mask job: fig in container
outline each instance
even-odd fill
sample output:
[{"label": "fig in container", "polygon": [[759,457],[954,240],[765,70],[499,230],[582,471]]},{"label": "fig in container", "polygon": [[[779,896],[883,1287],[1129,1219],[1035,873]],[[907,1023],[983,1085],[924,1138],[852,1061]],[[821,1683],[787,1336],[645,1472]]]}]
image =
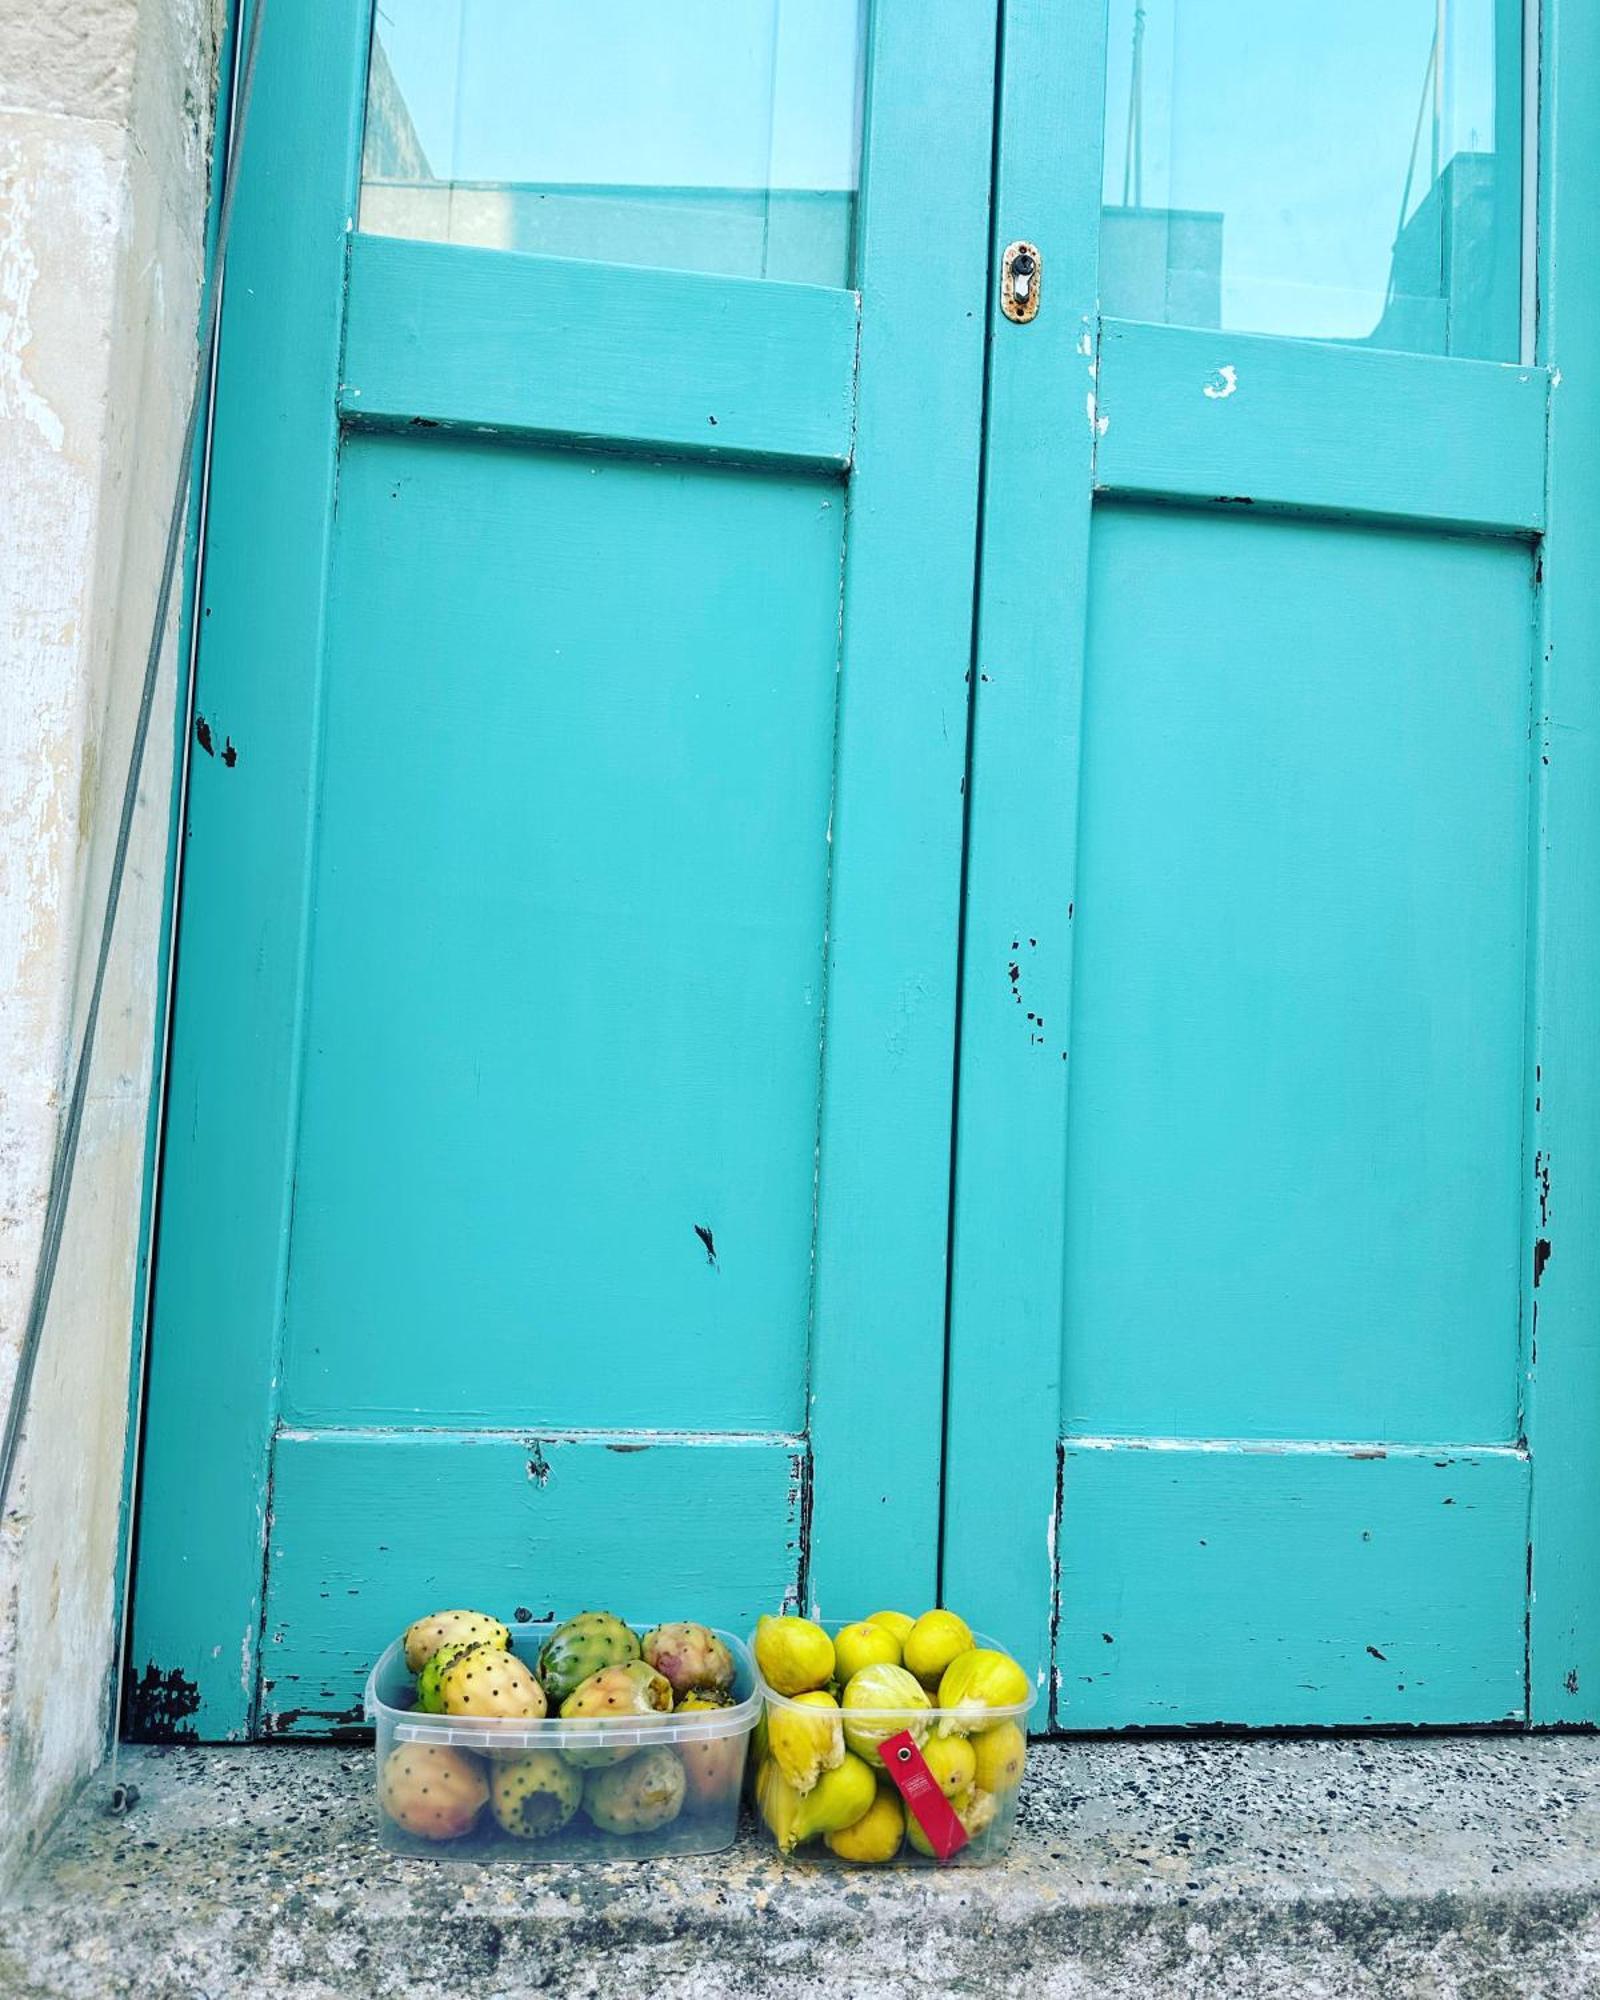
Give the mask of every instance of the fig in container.
[{"label": "fig in container", "polygon": [[839,1859],[863,1863],[884,1863],[892,1860],[899,1851],[905,1835],[906,1815],[898,1794],[889,1785],[879,1785],[874,1801],[862,1817],[848,1826],[826,1834],[824,1843]]},{"label": "fig in container", "polygon": [[903,1667],[884,1665],[863,1669],[846,1684],[842,1698],[844,1736],[850,1749],[873,1765],[881,1764],[879,1747],[886,1738],[908,1729],[919,1746],[926,1740],[932,1723],[916,1712],[932,1710],[931,1698],[917,1679]]},{"label": "fig in container", "polygon": [[787,1780],[775,1762],[767,1761],[757,1779],[757,1805],[781,1851],[787,1854],[812,1837],[839,1831],[854,1824],[872,1807],[877,1787],[872,1768],[860,1757],[847,1753],[837,1769],[824,1773],[810,1792],[802,1796]]},{"label": "fig in container", "polygon": [[989,1724],[990,1711],[1028,1703],[1033,1691],[1023,1669],[1013,1658],[996,1650],[972,1647],[957,1655],[946,1667],[938,1686],[938,1707],[952,1712],[940,1720],[941,1735],[966,1735]]},{"label": "fig in container", "polygon": [[835,1675],[835,1651],[831,1638],[819,1625],[798,1616],[766,1616],[759,1619],[754,1644],[757,1665],[769,1686],[782,1695],[793,1696],[823,1688]]},{"label": "fig in container", "polygon": [[847,1755],[839,1705],[827,1691],[817,1690],[792,1698],[793,1705],[770,1706],[767,1721],[767,1753],[789,1782],[802,1797],[811,1791],[825,1772],[837,1769]]},{"label": "fig in container", "polygon": [[903,1665],[930,1691],[936,1689],[946,1668],[957,1655],[972,1648],[975,1642],[971,1629],[957,1614],[942,1608],[927,1612],[917,1619],[903,1641]]}]

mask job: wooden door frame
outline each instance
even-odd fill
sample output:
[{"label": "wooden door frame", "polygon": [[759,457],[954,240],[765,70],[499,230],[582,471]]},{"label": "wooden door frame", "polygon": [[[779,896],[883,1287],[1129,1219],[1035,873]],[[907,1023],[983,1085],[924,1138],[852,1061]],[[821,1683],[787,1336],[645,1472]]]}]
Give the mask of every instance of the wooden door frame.
[{"label": "wooden door frame", "polygon": [[[1098,272],[1105,7],[1004,0],[994,244],[1027,237],[1043,246],[1043,310],[1027,327],[992,321],[956,1150],[943,1589],[1015,1639],[1044,1686],[1053,1661],[1061,1498],[1062,1251],[1069,1069],[1061,1035],[1070,1017],[1077,804],[1080,731],[1089,523],[1100,434]],[[1546,465],[1522,466],[1514,501],[1495,500],[1541,537],[1533,712],[1539,723],[1532,830],[1521,1320],[1522,1441],[1532,1458],[1526,1716],[1536,1726],[1600,1721],[1600,1234],[1595,1227],[1600,1137],[1600,645],[1592,578],[1600,572],[1600,488],[1591,440],[1600,433],[1600,271],[1584,252],[1600,117],[1586,84],[1600,66],[1600,19],[1576,0],[1546,0],[1525,37],[1528,103],[1538,105],[1537,191],[1525,190],[1524,216],[1536,219],[1537,367],[1549,369]],[[1462,460],[1448,470],[1455,491],[1486,493],[1510,468]],[[1507,393],[1545,389],[1513,366],[1500,372]],[[1015,989],[1048,1032],[1019,1033]],[[1048,545],[1053,561],[1043,572],[1030,555]]]},{"label": "wooden door frame", "polygon": [[[363,0],[276,0],[263,36],[227,271],[197,697],[215,753],[192,758],[129,1671],[156,1692],[145,1721],[157,1733],[236,1741],[257,1734],[276,1393],[280,1372],[299,1096],[325,611],[337,477],[345,288],[361,149],[370,8]],[[953,1062],[968,690],[982,413],[996,20],[993,0],[878,0],[870,12],[867,132],[858,238],[861,321],[842,623],[808,1411],[813,1499],[804,1586],[830,1611],[934,1594],[938,1550]],[[896,1385],[893,1417],[879,1409],[881,1383]]]}]

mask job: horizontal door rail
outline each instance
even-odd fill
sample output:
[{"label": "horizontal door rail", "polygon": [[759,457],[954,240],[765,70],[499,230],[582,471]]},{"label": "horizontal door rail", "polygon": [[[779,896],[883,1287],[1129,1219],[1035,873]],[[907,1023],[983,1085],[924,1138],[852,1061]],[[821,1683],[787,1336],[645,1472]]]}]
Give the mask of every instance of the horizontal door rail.
[{"label": "horizontal door rail", "polygon": [[1465,530],[1532,536],[1544,529],[1547,372],[1544,368],[1375,351],[1359,347],[1106,320],[1102,325],[1091,415],[1096,427],[1095,485],[1104,494],[1386,518]]},{"label": "horizontal door rail", "polygon": [[846,469],[851,457],[858,298],[848,290],[524,255],[356,234],[351,241],[345,351],[338,407],[344,423],[369,427],[444,426],[460,431],[596,443],[616,449]]}]

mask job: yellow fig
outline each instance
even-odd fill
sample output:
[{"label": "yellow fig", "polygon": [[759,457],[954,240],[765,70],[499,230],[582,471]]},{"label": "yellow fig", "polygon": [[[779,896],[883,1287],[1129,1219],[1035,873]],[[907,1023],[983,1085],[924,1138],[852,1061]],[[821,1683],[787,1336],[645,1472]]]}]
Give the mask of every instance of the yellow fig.
[{"label": "yellow fig", "polygon": [[943,1609],[936,1609],[920,1616],[904,1639],[902,1650],[904,1666],[930,1691],[937,1688],[944,1672],[955,1656],[975,1646],[971,1628],[956,1613]]},{"label": "yellow fig", "polygon": [[906,1637],[916,1622],[909,1614],[894,1610],[883,1610],[871,1613],[867,1622],[882,1626],[889,1630],[902,1648]]},{"label": "yellow fig", "polygon": [[958,1737],[935,1737],[922,1745],[922,1753],[932,1775],[947,1799],[955,1799],[969,1791],[976,1781],[977,1759],[971,1744]]},{"label": "yellow fig", "polygon": [[1008,1655],[986,1648],[969,1648],[949,1663],[938,1685],[938,1707],[953,1712],[941,1721],[941,1735],[966,1735],[983,1726],[990,1711],[1027,1704],[1033,1691],[1022,1667]]},{"label": "yellow fig", "polygon": [[877,1786],[871,1770],[860,1758],[847,1754],[837,1768],[823,1774],[810,1793],[803,1796],[796,1791],[773,1760],[765,1763],[757,1782],[757,1800],[762,1816],[785,1854],[816,1835],[830,1833],[854,1824],[872,1805]]},{"label": "yellow fig", "polygon": [[975,1783],[984,1790],[993,1794],[1009,1790],[1021,1782],[1026,1756],[1026,1737],[1015,1721],[1005,1721],[991,1728],[974,1733],[970,1740],[975,1756]]},{"label": "yellow fig", "polygon": [[844,1735],[849,1748],[874,1765],[880,1764],[879,1746],[887,1738],[909,1728],[917,1744],[925,1741],[932,1723],[915,1712],[931,1709],[931,1699],[911,1673],[899,1666],[881,1665],[861,1669],[845,1686],[841,1704],[844,1714]]},{"label": "yellow fig", "polygon": [[898,1794],[888,1785],[879,1785],[873,1803],[861,1818],[850,1825],[825,1835],[825,1844],[838,1858],[861,1863],[882,1863],[892,1860],[899,1850],[904,1837],[906,1816]]},{"label": "yellow fig", "polygon": [[758,1622],[754,1645],[756,1662],[767,1684],[780,1694],[792,1696],[822,1688],[835,1675],[834,1645],[826,1632],[814,1622],[795,1616],[763,1616]]},{"label": "yellow fig", "polygon": [[836,1673],[840,1681],[847,1682],[858,1672],[872,1665],[901,1665],[901,1643],[887,1627],[869,1620],[845,1626],[835,1636]]},{"label": "yellow fig", "polygon": [[812,1691],[794,1698],[793,1704],[769,1704],[767,1723],[767,1752],[797,1793],[803,1796],[811,1792],[824,1772],[837,1769],[846,1754],[838,1704],[826,1691]]},{"label": "yellow fig", "polygon": [[[951,1802],[968,1836],[969,1842],[977,1840],[994,1821],[998,1805],[993,1795],[974,1788]],[[909,1843],[918,1852],[929,1858],[936,1858],[932,1845],[914,1814],[907,1814],[906,1832]]]}]

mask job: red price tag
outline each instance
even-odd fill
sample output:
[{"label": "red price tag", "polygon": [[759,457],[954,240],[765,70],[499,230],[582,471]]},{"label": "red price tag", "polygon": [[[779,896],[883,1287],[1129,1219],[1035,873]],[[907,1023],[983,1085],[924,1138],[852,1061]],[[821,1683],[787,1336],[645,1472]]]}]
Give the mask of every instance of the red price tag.
[{"label": "red price tag", "polygon": [[932,1774],[909,1729],[886,1739],[880,1746],[883,1767],[904,1800],[908,1812],[914,1815],[939,1860],[949,1860],[966,1844],[970,1836]]}]

